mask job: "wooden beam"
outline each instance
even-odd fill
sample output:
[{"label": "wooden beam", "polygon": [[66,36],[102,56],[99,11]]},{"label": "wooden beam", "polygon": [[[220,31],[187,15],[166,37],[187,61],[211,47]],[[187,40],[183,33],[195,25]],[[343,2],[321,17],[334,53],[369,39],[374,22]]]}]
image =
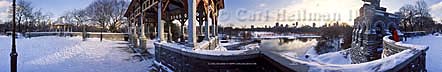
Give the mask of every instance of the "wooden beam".
[{"label": "wooden beam", "polygon": [[165,13],[163,12],[167,11],[168,6],[170,2],[170,0],[167,0],[165,5],[163,7],[162,12]]},{"label": "wooden beam", "polygon": [[158,1],[155,2],[147,7],[148,8],[145,8],[141,11],[143,12],[151,8],[157,4],[158,4]]}]

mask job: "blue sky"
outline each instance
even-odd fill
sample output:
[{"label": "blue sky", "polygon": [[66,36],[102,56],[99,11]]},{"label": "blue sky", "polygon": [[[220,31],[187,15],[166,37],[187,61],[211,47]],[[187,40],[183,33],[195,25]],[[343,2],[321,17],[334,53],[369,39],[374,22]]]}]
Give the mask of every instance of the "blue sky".
[{"label": "blue sky", "polygon": [[90,4],[93,0],[26,0],[29,1],[37,8],[40,9],[44,12],[48,12],[52,13],[55,17],[63,15],[65,12],[71,10],[76,9],[80,9],[84,8]]},{"label": "blue sky", "polygon": [[[362,0],[225,0],[225,9],[221,12],[220,23],[223,25],[229,26],[231,25],[241,27],[250,27],[252,24],[257,26],[272,25],[276,22],[279,22],[285,24],[291,24],[298,21],[305,25],[310,24],[313,22],[304,21],[300,21],[296,19],[290,20],[290,17],[296,18],[301,15],[297,14],[305,12],[308,16],[310,12],[313,15],[317,14],[319,16],[323,15],[327,18],[337,19],[333,17],[339,17],[337,21],[352,23],[351,20],[357,16],[357,11],[363,4]],[[30,1],[35,8],[40,9],[44,12],[50,12],[53,17],[57,17],[63,15],[67,11],[75,9],[79,9],[84,8],[94,0],[26,0]],[[387,8],[388,12],[395,12],[402,6],[406,4],[413,4],[416,0],[382,0],[381,5],[382,6]],[[442,0],[423,0],[426,1],[431,9],[431,15],[440,20],[442,16]],[[4,21],[8,15],[7,10],[8,4],[10,4],[10,0],[0,0],[0,20]],[[318,21],[319,25],[325,23],[330,22],[329,20]],[[336,14],[338,16],[332,16]],[[300,16],[304,18],[306,17]]]},{"label": "blue sky", "polygon": [[[85,8],[86,6],[90,4],[93,0],[24,0],[33,3],[30,5],[35,7],[35,9],[39,9],[43,12],[47,14],[49,14],[53,17],[57,17],[62,15],[66,12],[70,10],[77,9]],[[7,5],[11,5],[9,4],[13,1],[11,0],[0,0],[0,20],[4,20],[7,15],[7,13],[6,15],[8,8],[7,10]]]},{"label": "blue sky", "polygon": [[[291,20],[278,20],[278,14],[282,14],[286,12],[285,14],[289,16],[293,14],[295,18],[299,18],[298,12],[299,13],[303,14],[305,10],[308,16],[311,13],[321,15],[331,15],[336,14],[335,13],[339,15],[340,19],[335,21],[346,22],[352,24],[353,19],[358,16],[357,12],[360,7],[364,4],[362,0],[225,0],[226,4],[226,9],[224,9],[224,17],[220,17],[221,21],[221,24],[228,26],[246,27],[250,27],[250,25],[260,26],[269,25],[274,25],[275,21],[284,24],[288,24],[290,25],[295,22],[298,22],[304,25],[309,25],[314,22],[319,25],[323,25],[324,23],[328,23],[332,21],[315,21]],[[406,4],[413,4],[418,0],[381,0],[381,6],[387,8],[387,12],[397,12],[400,7]],[[440,22],[442,15],[442,0],[424,0],[428,5],[431,11],[432,16]],[[269,19],[266,20],[266,13],[270,16]],[[253,17],[257,17],[259,19],[253,19]],[[302,18],[310,18],[308,17],[301,17]]]}]

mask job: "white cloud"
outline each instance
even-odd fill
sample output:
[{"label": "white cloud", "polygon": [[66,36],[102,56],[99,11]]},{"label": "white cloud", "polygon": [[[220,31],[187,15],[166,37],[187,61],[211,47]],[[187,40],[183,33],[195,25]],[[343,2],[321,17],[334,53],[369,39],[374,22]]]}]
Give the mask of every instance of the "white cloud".
[{"label": "white cloud", "polygon": [[12,3],[6,0],[0,0],[0,20],[3,21],[9,20],[7,18],[9,14],[8,11],[8,9],[11,4]]},{"label": "white cloud", "polygon": [[258,5],[260,6],[258,7],[264,7],[268,5],[264,3],[262,3]]},{"label": "white cloud", "polygon": [[[340,14],[341,18],[342,19],[338,22],[346,22],[350,24],[354,23],[350,21],[357,17],[356,13],[363,4],[363,1],[359,0],[281,0],[273,1],[276,3],[260,3],[256,4],[257,9],[239,9],[242,10],[247,10],[247,15],[245,16],[236,16],[234,11],[232,17],[236,17],[240,18],[245,17],[250,19],[252,21],[234,21],[236,20],[223,22],[221,23],[227,23],[227,24],[231,23],[237,25],[248,27],[252,24],[256,27],[264,27],[264,25],[268,25],[273,26],[274,22],[278,22],[281,24],[290,24],[290,25],[295,22],[299,22],[301,24],[311,24],[314,22],[319,26],[323,25],[325,22],[329,23],[329,21],[324,21],[318,22],[317,20],[315,21],[305,21],[301,19],[308,19],[310,18],[310,14],[308,13],[312,13],[312,19],[315,14],[328,15],[331,17],[336,13],[336,14]],[[272,6],[275,4],[280,4],[285,6],[280,7],[278,5]],[[279,14],[282,14],[285,13],[284,17],[279,17]],[[306,16],[302,16],[305,10]],[[313,18],[316,18],[320,15],[317,16]],[[290,3],[286,5],[285,5],[286,3]],[[285,3],[280,3],[280,2],[284,2]],[[331,18],[326,18],[329,19],[333,19]],[[352,14],[352,16],[349,15]]]},{"label": "white cloud", "polygon": [[[353,22],[348,20],[352,20],[357,17],[356,13],[359,9],[359,8],[363,6],[363,1],[359,0],[304,0],[296,2],[296,4],[289,6],[286,8],[292,10],[292,12],[296,12],[300,10],[304,10],[308,13],[317,13],[326,15],[329,14],[334,15],[334,13],[340,14],[341,18],[340,22],[346,22],[350,24],[354,23]],[[315,22],[319,25],[325,24],[323,23],[328,21],[323,21],[325,22]],[[306,24],[313,24],[310,22],[306,22]],[[329,19],[335,19],[333,18],[326,18]],[[294,10],[296,11],[293,11]]]},{"label": "white cloud", "polygon": [[5,0],[0,0],[0,8],[6,7],[10,6],[10,2]]},{"label": "white cloud", "polygon": [[435,18],[433,19],[436,19],[436,21],[440,21],[442,18],[442,2],[439,2],[439,3],[432,5],[430,8],[431,12],[430,10],[431,15]]}]

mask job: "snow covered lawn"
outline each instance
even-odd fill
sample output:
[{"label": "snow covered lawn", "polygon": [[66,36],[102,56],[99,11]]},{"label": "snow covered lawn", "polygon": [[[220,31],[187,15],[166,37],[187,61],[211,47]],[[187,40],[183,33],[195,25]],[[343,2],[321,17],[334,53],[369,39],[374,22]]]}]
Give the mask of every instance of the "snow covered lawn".
[{"label": "snow covered lawn", "polygon": [[417,37],[416,37],[408,39],[405,43],[416,44],[423,45],[427,45],[429,46],[429,50],[426,53],[426,65],[428,72],[437,72],[442,71],[442,60],[439,59],[442,59],[442,36],[438,36],[428,35],[429,36]]},{"label": "snow covered lawn", "polygon": [[[99,39],[89,38],[88,41],[82,41],[81,37],[67,37],[47,36],[42,37],[35,37],[28,39],[27,38],[17,39],[17,52],[19,53],[18,60],[18,71],[21,72],[146,72],[149,68],[153,61],[140,61],[133,59],[135,54],[128,52],[128,46],[125,41],[111,41],[105,40],[100,43]],[[0,36],[0,72],[9,72],[10,66],[9,62],[10,58],[9,56],[11,45],[11,37],[4,36]]]}]

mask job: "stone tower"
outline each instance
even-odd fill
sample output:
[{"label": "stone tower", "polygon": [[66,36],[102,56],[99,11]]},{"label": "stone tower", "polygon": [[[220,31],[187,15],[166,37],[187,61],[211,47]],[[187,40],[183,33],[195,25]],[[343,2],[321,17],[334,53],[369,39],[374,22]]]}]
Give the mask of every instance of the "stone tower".
[{"label": "stone tower", "polygon": [[380,0],[362,0],[365,2],[369,2],[372,6],[379,7],[380,7]]},{"label": "stone tower", "polygon": [[354,26],[352,40],[352,49],[349,50],[351,50],[353,63],[360,63],[375,60],[380,58],[381,57],[382,49],[382,40],[383,36],[385,36],[391,34],[389,29],[392,28],[398,29],[398,25],[400,22],[398,15],[386,12],[386,8],[380,7],[380,0],[361,0],[365,2],[365,4],[359,9],[360,15],[354,21]]}]

